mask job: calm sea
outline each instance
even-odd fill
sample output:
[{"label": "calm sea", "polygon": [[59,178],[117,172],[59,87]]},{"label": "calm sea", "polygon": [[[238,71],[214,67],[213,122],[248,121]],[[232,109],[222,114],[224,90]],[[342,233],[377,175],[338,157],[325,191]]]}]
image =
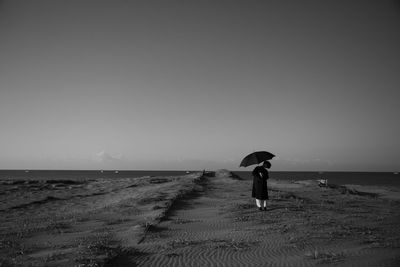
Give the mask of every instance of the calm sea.
[{"label": "calm sea", "polygon": [[7,179],[16,180],[57,180],[89,180],[103,178],[131,178],[149,176],[177,176],[186,174],[186,171],[150,171],[146,170],[132,171],[122,171],[106,170],[102,171],[98,170],[0,170],[0,179],[3,180]]},{"label": "calm sea", "polygon": [[[98,170],[28,170],[0,170],[0,180],[6,180],[10,179],[14,180],[49,180],[53,179],[66,180],[87,180],[103,178],[129,178],[149,176],[177,176],[187,174],[187,171],[151,171],[147,170],[131,171],[120,171],[106,170],[102,171]],[[400,188],[400,175],[389,172],[272,172],[269,173],[271,178],[285,180],[293,180],[328,179],[328,183],[339,184],[379,185],[382,186],[394,186]],[[234,173],[245,179],[252,179],[251,172],[245,171],[238,171]]]},{"label": "calm sea", "polygon": [[[270,178],[276,179],[297,181],[298,180],[309,180],[324,179],[328,179],[328,183],[342,185],[346,184],[369,185],[390,186],[394,186],[400,188],[400,174],[396,174],[391,172],[276,172],[270,171]],[[252,179],[251,172],[243,172],[239,171],[235,173],[243,178],[248,179]]]}]

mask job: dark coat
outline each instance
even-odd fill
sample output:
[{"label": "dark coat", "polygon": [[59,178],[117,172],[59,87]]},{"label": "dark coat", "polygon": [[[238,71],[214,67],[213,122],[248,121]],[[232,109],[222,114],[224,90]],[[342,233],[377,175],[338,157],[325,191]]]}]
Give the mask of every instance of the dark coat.
[{"label": "dark coat", "polygon": [[252,197],[257,199],[264,200],[269,199],[268,195],[267,180],[269,178],[268,171],[264,168],[260,166],[257,166],[253,171],[252,173],[253,177]]}]

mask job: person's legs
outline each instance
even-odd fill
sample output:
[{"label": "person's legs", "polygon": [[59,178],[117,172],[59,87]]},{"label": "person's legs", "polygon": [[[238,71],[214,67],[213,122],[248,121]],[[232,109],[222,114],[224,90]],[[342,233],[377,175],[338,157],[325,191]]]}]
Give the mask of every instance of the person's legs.
[{"label": "person's legs", "polygon": [[267,210],[266,205],[267,207],[267,200],[263,200],[263,205],[265,212]]},{"label": "person's legs", "polygon": [[261,200],[257,199],[256,200],[256,204],[258,208],[259,208],[263,207],[261,205]]}]

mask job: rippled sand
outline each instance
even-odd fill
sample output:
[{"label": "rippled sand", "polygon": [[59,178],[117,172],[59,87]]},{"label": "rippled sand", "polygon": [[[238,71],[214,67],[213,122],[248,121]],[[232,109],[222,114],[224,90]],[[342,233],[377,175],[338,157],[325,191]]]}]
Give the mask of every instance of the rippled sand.
[{"label": "rippled sand", "polygon": [[314,266],[319,265],[352,266],[398,266],[400,261],[400,211],[399,192],[381,189],[356,187],[319,187],[316,181],[305,181],[297,183],[270,180],[270,198],[267,211],[259,211],[251,197],[251,181],[242,180],[225,170],[203,176],[199,173],[180,177],[157,177],[133,179],[85,181],[79,184],[65,184],[44,183],[40,185],[51,189],[36,189],[53,194],[40,194],[26,184],[1,186],[1,246],[0,263],[40,266],[241,266]]},{"label": "rippled sand", "polygon": [[254,200],[249,198],[251,191],[251,181],[233,179],[223,176],[206,178],[203,187],[190,197],[179,201],[165,219],[146,237],[145,241],[135,248],[142,254],[130,258],[140,266],[311,266],[322,265],[359,266],[398,266],[400,253],[399,202],[362,195],[355,191],[344,192],[336,189],[319,187],[315,181],[308,181],[297,183],[270,181],[270,197],[267,211],[259,211],[255,206]]}]

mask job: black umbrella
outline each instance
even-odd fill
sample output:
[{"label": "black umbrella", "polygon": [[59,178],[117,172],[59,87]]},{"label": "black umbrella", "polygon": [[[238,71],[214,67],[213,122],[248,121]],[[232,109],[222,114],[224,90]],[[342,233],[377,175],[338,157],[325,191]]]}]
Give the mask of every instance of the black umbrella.
[{"label": "black umbrella", "polygon": [[275,155],[272,154],[272,153],[265,151],[256,151],[258,152],[254,152],[246,156],[241,162],[239,167],[243,166],[244,167],[250,166],[251,165],[258,164],[264,161],[272,159]]}]

